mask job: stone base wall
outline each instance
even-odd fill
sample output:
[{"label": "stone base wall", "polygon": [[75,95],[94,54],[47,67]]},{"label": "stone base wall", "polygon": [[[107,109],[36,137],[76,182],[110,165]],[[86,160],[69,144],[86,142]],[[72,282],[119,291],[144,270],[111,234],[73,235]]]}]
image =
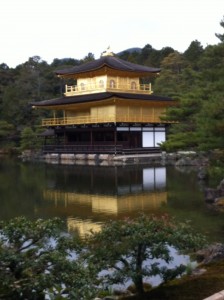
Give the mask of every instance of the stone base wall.
[{"label": "stone base wall", "polygon": [[30,151],[24,151],[20,157],[24,160],[38,160],[43,161],[47,163],[60,164],[70,164],[111,165],[122,165],[141,164],[164,165],[174,165],[180,168],[184,166],[194,166],[198,167],[207,165],[209,160],[207,157],[192,151],[181,151],[174,153],[170,153],[162,152],[158,153],[138,154],[126,155],[104,154],[61,154],[57,153],[45,154],[37,153]]}]

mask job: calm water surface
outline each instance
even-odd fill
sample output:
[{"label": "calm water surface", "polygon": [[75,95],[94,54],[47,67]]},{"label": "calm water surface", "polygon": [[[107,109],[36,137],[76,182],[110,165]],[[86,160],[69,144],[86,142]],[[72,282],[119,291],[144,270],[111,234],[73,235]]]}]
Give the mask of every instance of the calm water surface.
[{"label": "calm water surface", "polygon": [[82,235],[91,229],[100,230],[101,226],[106,220],[137,216],[139,212],[159,214],[167,213],[175,217],[179,220],[191,220],[193,226],[199,231],[208,235],[211,241],[224,241],[223,231],[224,227],[224,212],[215,211],[208,207],[204,200],[202,183],[198,181],[196,172],[188,168],[180,170],[170,167],[153,167],[149,165],[140,165],[120,167],[73,165],[58,165],[39,163],[29,163],[18,160],[7,159],[2,157],[0,161],[0,219],[5,220],[22,215],[32,219],[43,218],[59,217],[66,221],[69,231],[78,230]]}]

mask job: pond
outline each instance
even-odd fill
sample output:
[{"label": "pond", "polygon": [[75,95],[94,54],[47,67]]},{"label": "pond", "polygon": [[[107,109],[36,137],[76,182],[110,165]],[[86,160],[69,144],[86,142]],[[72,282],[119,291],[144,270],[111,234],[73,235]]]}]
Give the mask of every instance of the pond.
[{"label": "pond", "polygon": [[196,170],[189,168],[180,169],[162,166],[156,167],[148,165],[116,166],[66,165],[47,164],[39,162],[34,163],[0,157],[0,219],[5,220],[22,215],[31,219],[59,217],[66,221],[68,232],[78,231],[82,235],[86,233],[91,229],[99,230],[104,222],[110,219],[117,219],[138,216],[141,211],[147,214],[169,214],[179,220],[190,220],[194,228],[208,236],[210,241],[224,241],[223,231],[224,225],[224,212],[220,212],[210,208],[204,200],[203,183],[198,180]]}]

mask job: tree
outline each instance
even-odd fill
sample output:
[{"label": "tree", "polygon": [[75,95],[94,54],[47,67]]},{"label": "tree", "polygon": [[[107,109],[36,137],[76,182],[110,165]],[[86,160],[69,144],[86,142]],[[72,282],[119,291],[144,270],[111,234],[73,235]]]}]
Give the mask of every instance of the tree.
[{"label": "tree", "polygon": [[191,63],[193,69],[197,69],[197,63],[203,53],[203,47],[199,41],[195,40],[196,41],[191,42],[190,46],[188,48],[184,53],[184,57]]},{"label": "tree", "polygon": [[21,150],[34,150],[37,142],[37,138],[35,133],[32,128],[28,127],[27,127],[23,129],[21,133],[21,147],[20,145]]},{"label": "tree", "polygon": [[93,299],[96,294],[96,290],[94,280],[96,277],[94,270],[90,265],[86,267],[85,262],[78,256],[82,248],[82,244],[78,236],[70,237],[63,233],[63,222],[56,218],[51,220],[43,220],[39,219],[33,222],[21,217],[5,222],[0,222],[0,298],[13,300],[26,299],[45,299],[46,293],[54,299],[62,299],[87,300]]},{"label": "tree", "polygon": [[[215,34],[218,39],[223,43],[224,41],[224,34],[219,34],[217,33]],[[220,22],[220,26],[224,29],[224,16],[223,18]]]},{"label": "tree", "polygon": [[203,105],[202,109],[198,115],[197,120],[198,132],[200,142],[198,147],[203,150],[214,149],[224,149],[224,141],[223,137],[224,129],[224,97],[219,97],[217,98],[215,97],[209,101],[206,101]]},{"label": "tree", "polygon": [[176,51],[175,51],[173,52],[172,52],[164,58],[161,62],[162,71],[160,75],[156,80],[154,86],[154,92],[158,94],[164,95],[172,97],[179,98],[179,97],[187,87],[186,88],[187,82],[186,84],[185,79],[184,72],[187,66],[187,62],[183,56],[183,55]]},{"label": "tree", "polygon": [[161,64],[161,66],[165,69],[169,69],[174,74],[180,74],[185,66],[186,66],[186,62],[182,54],[181,54],[177,51],[173,51],[175,52],[172,52],[167,56],[164,58]]},{"label": "tree", "polygon": [[[90,252],[87,253],[90,261],[94,264],[98,265],[99,270],[110,270],[107,274],[103,276],[103,280],[106,284],[125,283],[128,279],[132,279],[138,293],[141,294],[144,292],[143,285],[144,278],[156,275],[161,275],[164,281],[174,278],[183,273],[186,267],[182,265],[170,269],[169,264],[173,259],[171,252],[171,246],[176,249],[185,253],[201,247],[204,242],[204,238],[198,234],[195,234],[187,223],[176,223],[175,220],[171,219],[166,216],[161,217],[140,215],[142,216],[132,220],[129,219],[116,221],[111,221],[104,225],[101,232],[95,233],[90,236],[89,241]],[[161,265],[162,260],[168,266]]]},{"label": "tree", "polygon": [[0,143],[1,147],[5,148],[13,145],[13,138],[15,134],[15,129],[13,125],[3,120],[0,120]]},{"label": "tree", "polygon": [[4,116],[2,109],[3,98],[4,94],[6,88],[10,86],[12,87],[13,86],[14,78],[14,74],[13,70],[9,69],[9,68],[5,63],[1,63],[3,64],[0,64],[0,118],[3,118]]},{"label": "tree", "polygon": [[82,59],[82,63],[85,63],[90,62],[95,60],[94,54],[90,52]]},{"label": "tree", "polygon": [[167,110],[167,114],[162,119],[172,121],[174,122],[169,130],[168,139],[163,143],[161,147],[167,151],[172,151],[189,149],[193,150],[197,149],[199,145],[198,132],[198,126],[196,116],[200,111],[202,106],[202,93],[200,89],[194,88],[192,84],[192,91],[187,93],[180,98],[175,107],[172,107]]},{"label": "tree", "polygon": [[224,100],[224,43],[222,43],[213,46],[209,46],[205,49],[204,53],[199,62],[199,64],[202,68],[201,73],[201,81],[199,84],[203,95],[202,98],[202,104],[201,109],[195,116],[197,126],[198,140],[199,149],[209,150],[210,149],[223,149],[224,145],[223,142],[223,135],[224,125],[223,121],[224,117],[224,109],[223,111]]},{"label": "tree", "polygon": [[[207,150],[219,148],[223,149],[223,120],[224,114],[223,110],[224,76],[224,43],[212,46],[208,46],[202,51],[200,44],[194,41],[185,53],[185,64],[182,65],[180,73],[176,72],[172,72],[170,60],[164,60],[163,65],[165,70],[157,80],[154,87],[154,91],[169,95],[174,98],[178,98],[178,105],[168,109],[165,119],[177,122],[171,128],[169,132],[167,141],[162,144],[162,148],[168,151],[192,149],[197,150]],[[197,61],[194,61],[194,52],[196,51]]]},{"label": "tree", "polygon": [[[12,72],[11,70],[1,71],[0,73],[4,73],[5,81],[1,80],[2,82],[2,97],[1,94],[1,81],[0,84],[0,97],[1,115],[3,119],[13,124],[17,128],[22,127],[25,125],[29,126],[34,125],[35,121],[32,114],[32,110],[31,105],[29,105],[30,102],[36,100],[40,100],[53,94],[54,86],[52,85],[50,89],[49,85],[45,82],[48,75],[48,66],[46,62],[41,60],[40,56],[35,56],[28,59],[29,60],[23,64],[16,67],[16,69]],[[6,81],[9,76],[10,82]],[[6,86],[5,82],[9,83]]]},{"label": "tree", "polygon": [[151,45],[149,44],[148,44],[143,47],[145,48],[142,48],[139,59],[140,59],[140,62],[142,62],[146,60],[147,58],[148,60],[148,58],[153,51],[153,49]]}]

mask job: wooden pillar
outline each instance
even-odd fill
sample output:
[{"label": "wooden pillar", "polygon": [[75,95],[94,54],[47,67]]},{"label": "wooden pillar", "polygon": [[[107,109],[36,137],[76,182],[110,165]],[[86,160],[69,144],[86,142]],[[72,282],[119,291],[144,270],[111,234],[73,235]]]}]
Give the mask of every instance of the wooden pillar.
[{"label": "wooden pillar", "polygon": [[55,126],[56,124],[56,112],[57,111],[53,110],[53,116],[54,122],[53,122]]},{"label": "wooden pillar", "polygon": [[128,143],[130,149],[131,147],[131,132],[130,127],[129,125],[128,134]]},{"label": "wooden pillar", "polygon": [[114,143],[115,155],[117,151],[117,129],[116,131],[117,127],[115,125],[114,130]]},{"label": "wooden pillar", "polygon": [[67,129],[63,128],[63,134],[64,138],[63,136],[64,141],[64,145],[68,143],[67,142],[66,130]]},{"label": "wooden pillar", "polygon": [[90,134],[90,144],[92,147],[93,143],[93,131],[91,127]]}]

